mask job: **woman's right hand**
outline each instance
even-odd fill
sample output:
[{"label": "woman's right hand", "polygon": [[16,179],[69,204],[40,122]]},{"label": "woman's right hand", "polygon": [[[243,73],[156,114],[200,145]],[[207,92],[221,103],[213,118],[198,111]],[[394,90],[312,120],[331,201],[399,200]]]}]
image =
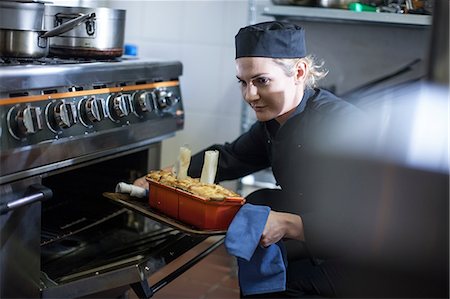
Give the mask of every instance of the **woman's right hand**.
[{"label": "woman's right hand", "polygon": [[133,182],[133,185],[146,189],[148,189],[148,182],[146,180],[146,176],[142,176],[144,177],[141,177],[137,179]]},{"label": "woman's right hand", "polygon": [[303,223],[301,217],[295,214],[288,213],[282,212],[278,212],[271,210],[270,212],[260,240],[260,245],[266,247],[277,242],[283,238],[294,239],[303,241],[305,240],[304,235]]}]

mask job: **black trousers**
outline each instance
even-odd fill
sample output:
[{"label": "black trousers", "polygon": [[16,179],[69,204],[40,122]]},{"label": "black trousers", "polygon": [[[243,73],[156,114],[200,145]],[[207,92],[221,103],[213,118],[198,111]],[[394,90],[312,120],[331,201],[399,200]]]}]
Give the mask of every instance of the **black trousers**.
[{"label": "black trousers", "polygon": [[[334,285],[334,281],[340,281],[340,273],[335,263],[331,261],[318,260],[311,257],[308,252],[305,243],[297,240],[284,240],[286,246],[288,258],[287,279],[286,291],[281,292],[244,296],[241,293],[241,298],[321,298],[336,297],[336,291]],[[291,204],[281,196],[281,190],[271,189],[262,189],[254,192],[246,197],[246,201],[252,204],[269,206],[273,210],[281,212],[289,212]]]}]

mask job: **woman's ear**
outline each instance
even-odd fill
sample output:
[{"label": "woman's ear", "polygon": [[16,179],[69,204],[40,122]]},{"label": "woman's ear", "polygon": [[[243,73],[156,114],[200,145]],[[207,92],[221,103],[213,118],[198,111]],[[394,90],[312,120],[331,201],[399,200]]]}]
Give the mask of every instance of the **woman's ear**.
[{"label": "woman's ear", "polygon": [[301,82],[304,82],[306,78],[307,69],[307,65],[305,61],[303,60],[299,60],[296,65],[295,68],[295,79],[297,84]]}]

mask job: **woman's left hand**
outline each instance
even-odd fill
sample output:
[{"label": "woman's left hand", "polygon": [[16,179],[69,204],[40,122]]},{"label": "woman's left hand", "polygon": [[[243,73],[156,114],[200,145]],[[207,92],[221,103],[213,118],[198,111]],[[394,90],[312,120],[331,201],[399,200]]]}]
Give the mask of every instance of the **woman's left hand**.
[{"label": "woman's left hand", "polygon": [[274,211],[270,211],[269,215],[260,240],[260,245],[267,247],[277,242],[283,238],[289,238],[293,239],[304,240],[303,231],[303,224],[300,216],[294,214],[278,212]]}]

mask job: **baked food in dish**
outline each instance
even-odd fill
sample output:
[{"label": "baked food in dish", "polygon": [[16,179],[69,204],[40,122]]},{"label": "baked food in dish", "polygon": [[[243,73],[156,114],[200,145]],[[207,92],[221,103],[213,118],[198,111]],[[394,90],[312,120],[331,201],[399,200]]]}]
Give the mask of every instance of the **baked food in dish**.
[{"label": "baked food in dish", "polygon": [[240,195],[217,184],[211,184],[203,183],[198,179],[187,176],[185,179],[178,179],[169,171],[161,170],[156,171],[151,171],[147,176],[147,178],[164,185],[180,189],[184,191],[188,192],[205,199],[214,200],[222,200],[226,198],[241,197]]}]

